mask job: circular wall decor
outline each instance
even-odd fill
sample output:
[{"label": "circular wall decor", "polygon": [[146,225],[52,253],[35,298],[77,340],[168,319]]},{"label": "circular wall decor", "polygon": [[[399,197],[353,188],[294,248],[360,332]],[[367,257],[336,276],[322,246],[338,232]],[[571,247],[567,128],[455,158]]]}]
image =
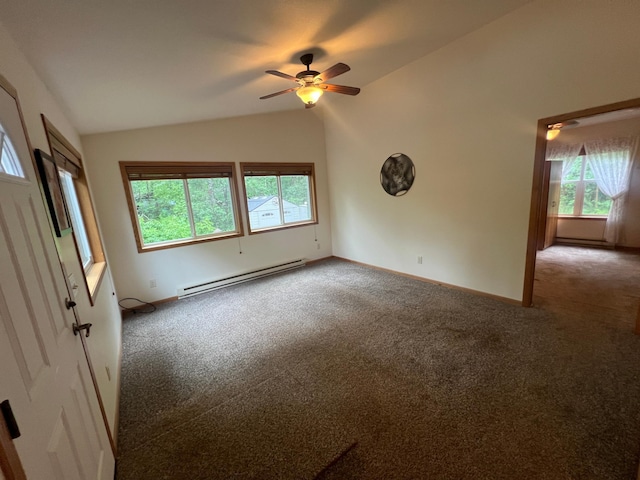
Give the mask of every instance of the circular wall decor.
[{"label": "circular wall decor", "polygon": [[400,196],[406,194],[411,187],[415,177],[415,167],[412,161],[407,155],[400,153],[396,153],[387,158],[382,166],[380,176],[380,181],[383,188],[389,195],[396,196]]}]

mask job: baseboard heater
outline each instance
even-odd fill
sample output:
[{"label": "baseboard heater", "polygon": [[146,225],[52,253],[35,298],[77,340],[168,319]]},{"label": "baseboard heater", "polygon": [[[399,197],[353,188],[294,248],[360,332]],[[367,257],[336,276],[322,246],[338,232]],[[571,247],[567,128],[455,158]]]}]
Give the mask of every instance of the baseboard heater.
[{"label": "baseboard heater", "polygon": [[283,263],[246,272],[229,276],[215,280],[190,286],[178,288],[177,293],[179,299],[184,298],[241,283],[275,274],[305,266],[306,263],[304,259],[298,259]]}]

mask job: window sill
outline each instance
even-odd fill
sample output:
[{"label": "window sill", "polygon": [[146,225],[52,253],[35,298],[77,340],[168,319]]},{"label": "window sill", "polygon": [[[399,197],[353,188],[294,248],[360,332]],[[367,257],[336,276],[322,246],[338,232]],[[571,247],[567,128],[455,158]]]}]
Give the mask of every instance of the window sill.
[{"label": "window sill", "polygon": [[175,241],[170,241],[165,243],[148,245],[149,246],[138,247],[138,253],[143,253],[165,249],[185,246],[208,242],[227,239],[235,238],[243,236],[241,231],[239,232],[233,232],[226,234],[222,234],[212,237],[208,237]]},{"label": "window sill", "polygon": [[583,220],[593,220],[606,221],[608,217],[607,216],[583,215],[585,216],[563,215],[558,215],[558,218],[564,219]]},{"label": "window sill", "polygon": [[91,267],[88,272],[85,273],[85,277],[87,288],[89,294],[90,300],[92,307],[95,303],[95,300],[97,296],[97,293],[106,270],[106,262],[95,262]]},{"label": "window sill", "polygon": [[293,224],[281,225],[270,227],[266,227],[261,229],[257,229],[249,230],[249,235],[257,234],[276,231],[305,226],[314,225],[318,224],[318,221],[307,221]]}]

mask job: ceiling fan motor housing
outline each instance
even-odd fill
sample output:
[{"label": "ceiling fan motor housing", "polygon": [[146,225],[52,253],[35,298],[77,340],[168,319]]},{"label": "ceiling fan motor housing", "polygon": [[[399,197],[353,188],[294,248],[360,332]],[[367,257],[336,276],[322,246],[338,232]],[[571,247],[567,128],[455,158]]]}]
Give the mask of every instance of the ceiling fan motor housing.
[{"label": "ceiling fan motor housing", "polygon": [[305,70],[307,71],[302,71],[297,74],[296,78],[303,80],[307,79],[311,81],[312,81],[315,76],[320,74],[319,73],[319,72],[311,70]]},{"label": "ceiling fan motor housing", "polygon": [[[300,59],[301,63],[307,67],[307,70],[299,72],[296,76],[296,78],[307,81],[308,82],[312,80],[317,74],[318,76],[320,72],[308,69],[313,60],[313,54],[309,53],[301,56]],[[310,77],[306,80],[305,77]]]}]

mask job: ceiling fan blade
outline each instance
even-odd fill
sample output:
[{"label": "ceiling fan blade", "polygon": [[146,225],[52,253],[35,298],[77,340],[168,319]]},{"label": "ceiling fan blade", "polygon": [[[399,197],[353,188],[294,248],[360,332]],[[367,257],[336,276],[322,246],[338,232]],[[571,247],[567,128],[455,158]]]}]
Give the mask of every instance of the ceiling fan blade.
[{"label": "ceiling fan blade", "polygon": [[329,84],[324,84],[319,86],[328,91],[338,93],[350,95],[355,96],[360,92],[360,88],[354,87],[337,85]]},{"label": "ceiling fan blade", "polygon": [[293,87],[288,89],[274,93],[264,96],[260,97],[260,99],[266,99],[270,98],[297,90],[298,87]]},{"label": "ceiling fan blade", "polygon": [[319,74],[314,77],[314,79],[320,79],[323,81],[325,81],[332,78],[347,72],[351,69],[349,66],[343,63],[337,63],[328,69]]},{"label": "ceiling fan blade", "polygon": [[270,74],[296,82],[299,80],[297,78],[292,76],[285,73],[274,70],[268,70],[264,72]]}]

